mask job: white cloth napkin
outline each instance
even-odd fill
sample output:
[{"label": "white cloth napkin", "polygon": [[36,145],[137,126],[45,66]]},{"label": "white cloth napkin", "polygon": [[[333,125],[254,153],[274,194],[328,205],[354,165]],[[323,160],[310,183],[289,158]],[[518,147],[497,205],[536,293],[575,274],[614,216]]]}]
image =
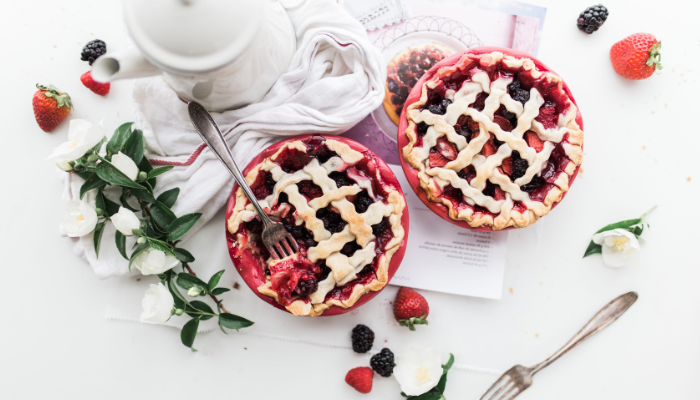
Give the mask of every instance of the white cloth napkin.
[{"label": "white cloth napkin", "polygon": [[[297,33],[297,50],[288,68],[261,102],[236,110],[212,114],[225,136],[239,167],[243,169],[254,156],[271,144],[285,137],[308,133],[340,134],[358,123],[381,103],[386,72],[379,52],[369,41],[362,25],[332,0],[282,0]],[[137,80],[133,93],[137,127],[143,130],[146,140],[147,156],[155,164],[177,166],[158,178],[157,194],[175,186],[182,190],[173,209],[177,216],[200,211],[203,216],[185,239],[202,227],[227,201],[232,187],[232,178],[203,142],[191,125],[186,106],[160,77]],[[114,248],[114,227],[109,224],[104,233],[99,260],[95,256],[91,235],[81,238],[75,247],[76,253],[87,259],[98,277],[103,278],[128,273],[127,263]],[[78,199],[82,179],[73,174],[62,174],[65,185],[64,200]]]},{"label": "white cloth napkin", "polygon": [[345,9],[369,31],[398,23],[410,16],[408,8],[405,0],[338,0],[338,3]]}]

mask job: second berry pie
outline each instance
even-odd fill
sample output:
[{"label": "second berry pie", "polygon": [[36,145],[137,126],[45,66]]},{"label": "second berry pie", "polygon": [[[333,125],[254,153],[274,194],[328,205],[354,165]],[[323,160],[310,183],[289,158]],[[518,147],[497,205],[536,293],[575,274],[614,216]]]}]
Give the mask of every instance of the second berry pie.
[{"label": "second berry pie", "polygon": [[471,227],[486,227],[496,230],[512,227],[526,227],[547,214],[569,188],[570,181],[582,162],[583,132],[579,124],[580,114],[561,78],[521,53],[514,57],[498,51],[486,52],[470,51],[438,64],[418,90],[420,98],[406,107],[407,125],[402,152],[403,159],[416,171],[421,191],[425,191],[428,200],[446,206],[450,219],[467,222]]},{"label": "second berry pie", "polygon": [[245,253],[252,254],[260,284],[254,290],[273,299],[294,315],[317,316],[333,306],[350,308],[366,293],[381,290],[389,281],[389,264],[403,242],[405,235],[402,219],[405,207],[405,200],[393,175],[388,180],[387,168],[380,168],[378,158],[369,151],[357,151],[342,141],[318,136],[289,141],[247,173],[246,179],[259,202],[272,219],[281,222],[297,241],[300,253],[278,260],[272,260],[261,240],[262,223],[240,188],[236,192],[235,203],[228,222],[228,229],[234,240],[230,252],[238,268]]}]

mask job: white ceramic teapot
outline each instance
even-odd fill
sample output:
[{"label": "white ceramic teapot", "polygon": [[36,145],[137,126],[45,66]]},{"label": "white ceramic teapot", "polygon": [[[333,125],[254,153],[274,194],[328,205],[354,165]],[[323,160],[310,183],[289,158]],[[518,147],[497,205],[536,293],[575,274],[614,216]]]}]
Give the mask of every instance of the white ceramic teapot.
[{"label": "white ceramic teapot", "polygon": [[222,111],[239,108],[260,101],[287,68],[296,48],[296,38],[293,26],[285,10],[277,0],[124,0],[126,25],[137,47],[102,55],[92,65],[92,76],[96,81],[105,82],[117,79],[142,77],[163,74],[165,80],[183,100],[195,100],[211,111]]}]

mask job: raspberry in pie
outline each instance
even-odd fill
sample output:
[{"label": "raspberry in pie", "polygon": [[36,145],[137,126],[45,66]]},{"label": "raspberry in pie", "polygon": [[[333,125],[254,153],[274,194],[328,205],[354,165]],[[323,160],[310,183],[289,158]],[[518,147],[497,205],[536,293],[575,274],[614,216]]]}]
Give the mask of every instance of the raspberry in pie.
[{"label": "raspberry in pie", "polygon": [[[561,78],[523,53],[505,50],[480,49],[453,56],[430,71],[411,95],[407,105],[405,137],[400,138],[403,159],[417,176],[419,185],[429,201],[444,205],[451,220],[464,221],[471,227],[484,227],[496,230],[512,227],[520,228],[534,223],[562,199],[582,161],[583,130],[580,113],[568,89]],[[515,55],[504,55],[504,51]]]},{"label": "raspberry in pie", "polygon": [[[272,219],[283,223],[299,245],[300,253],[278,260],[272,260],[260,237],[263,226],[254,209],[239,187],[235,194],[235,202],[228,221],[228,228],[232,242],[230,252],[239,271],[252,265],[259,282],[254,290],[273,299],[294,315],[317,316],[333,306],[350,308],[366,293],[381,290],[389,281],[389,267],[393,257],[400,261],[402,254],[396,255],[405,237],[404,223],[405,199],[390,169],[369,150],[357,151],[343,141],[317,136],[309,136],[304,139],[287,141],[276,152],[253,167],[246,175],[246,179],[258,200]],[[244,253],[255,262],[243,266]]]},{"label": "raspberry in pie", "polygon": [[423,75],[427,71],[438,62],[454,52],[450,49],[437,43],[425,43],[409,47],[397,54],[390,62],[387,69],[387,78],[383,105],[387,114],[396,125],[399,125],[400,116],[406,100],[413,87]]}]

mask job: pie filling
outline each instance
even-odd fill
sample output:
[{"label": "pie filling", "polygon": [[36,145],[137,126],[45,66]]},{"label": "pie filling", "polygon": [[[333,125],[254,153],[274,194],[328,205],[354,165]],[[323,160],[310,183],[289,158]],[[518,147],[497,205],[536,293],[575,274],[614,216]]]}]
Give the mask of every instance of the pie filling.
[{"label": "pie filling", "polygon": [[410,47],[397,55],[388,66],[387,74],[385,108],[390,117],[397,123],[400,116],[406,100],[411,90],[422,76],[432,67],[447,56],[453,52],[444,46],[433,44],[422,44]]},{"label": "pie filling", "polygon": [[465,54],[454,66],[440,68],[433,77],[423,85],[421,99],[407,107],[409,144],[402,149],[404,159],[417,170],[421,185],[431,201],[447,205],[451,219],[467,221],[472,227],[489,226],[495,229],[527,226],[546,214],[568,189],[570,177],[581,163],[583,134],[576,121],[577,109],[564,89],[562,79],[553,73],[539,71],[531,59],[519,59],[496,52],[482,55]]},{"label": "pie filling", "polygon": [[342,142],[315,136],[301,141],[290,142],[251,171],[246,178],[254,194],[271,219],[282,223],[299,245],[299,253],[280,260],[272,260],[261,239],[263,224],[240,188],[236,194],[236,206],[229,221],[229,231],[235,236],[234,257],[239,257],[246,251],[251,251],[257,259],[266,282],[258,288],[260,292],[273,298],[295,315],[319,315],[332,305],[349,308],[365,293],[383,288],[388,280],[388,263],[404,238],[401,217],[405,204],[401,194],[383,179],[374,155],[368,151],[363,153],[353,150]]}]

